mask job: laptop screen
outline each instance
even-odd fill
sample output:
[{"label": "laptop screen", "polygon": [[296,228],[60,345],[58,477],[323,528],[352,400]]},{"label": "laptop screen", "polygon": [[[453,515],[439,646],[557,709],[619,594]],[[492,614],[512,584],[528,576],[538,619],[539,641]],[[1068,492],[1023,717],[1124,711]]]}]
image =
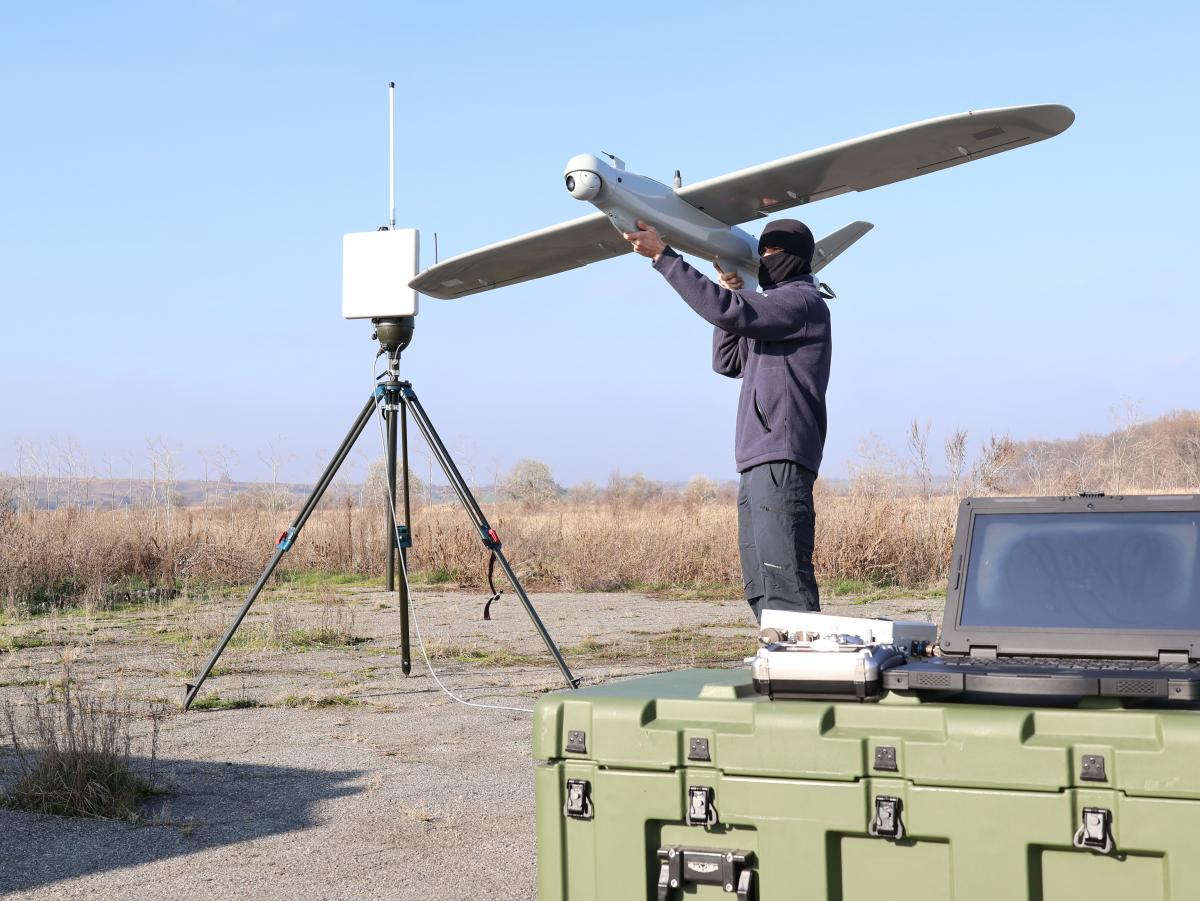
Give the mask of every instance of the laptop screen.
[{"label": "laptop screen", "polygon": [[959,618],[960,627],[1039,629],[1200,630],[1200,512],[1160,511],[1151,512],[1097,511],[1084,513],[978,513],[974,519]]}]

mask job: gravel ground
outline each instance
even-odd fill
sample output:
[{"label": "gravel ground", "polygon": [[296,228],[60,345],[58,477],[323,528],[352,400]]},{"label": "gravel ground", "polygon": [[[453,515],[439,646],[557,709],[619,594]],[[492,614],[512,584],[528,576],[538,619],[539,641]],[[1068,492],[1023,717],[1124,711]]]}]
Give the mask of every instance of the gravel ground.
[{"label": "gravel ground", "polygon": [[[204,692],[265,705],[243,709],[194,711],[167,717],[160,737],[158,772],[171,791],[155,801],[145,825],[52,817],[0,809],[0,894],[14,898],[260,898],[533,899],[536,893],[530,715],[525,713],[468,708],[450,699],[434,685],[418,654],[410,677],[402,674],[396,648],[394,599],[379,591],[348,588],[316,597],[285,588],[263,598],[246,624],[327,622],[332,609],[364,640],[350,647],[304,651],[245,648],[229,652]],[[71,677],[90,687],[116,688],[126,695],[179,701],[184,675],[212,644],[209,637],[190,643],[175,638],[183,625],[201,633],[217,630],[233,607],[177,603],[97,617],[38,618],[0,628],[0,634],[49,642],[0,654],[0,700],[24,704],[35,687],[61,674],[64,650],[74,656]],[[576,673],[588,683],[690,665],[736,665],[754,630],[742,601],[672,600],[632,594],[538,594],[532,601]],[[491,622],[481,622],[479,595],[421,590],[415,602],[428,643],[443,655],[434,662],[447,685],[470,701],[526,707],[563,683],[515,598],[505,593]],[[943,601],[937,599],[826,603],[826,612],[939,618]],[[350,706],[283,706],[290,696]],[[5,741],[0,764],[11,779],[15,762]]]}]

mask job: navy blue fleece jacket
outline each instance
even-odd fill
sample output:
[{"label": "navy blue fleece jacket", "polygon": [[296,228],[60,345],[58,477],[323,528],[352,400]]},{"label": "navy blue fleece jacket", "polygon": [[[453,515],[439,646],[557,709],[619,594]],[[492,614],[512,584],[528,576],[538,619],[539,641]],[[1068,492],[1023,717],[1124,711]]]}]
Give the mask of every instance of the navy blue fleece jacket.
[{"label": "navy blue fleece jacket", "polygon": [[739,473],[763,462],[789,460],[818,473],[827,429],[825,394],[829,378],[832,348],[829,309],[810,275],[785,283],[761,293],[747,290],[731,291],[720,286],[667,248],[653,265],[691,308],[714,326],[713,367],[717,373],[742,380],[736,424],[735,459]]}]

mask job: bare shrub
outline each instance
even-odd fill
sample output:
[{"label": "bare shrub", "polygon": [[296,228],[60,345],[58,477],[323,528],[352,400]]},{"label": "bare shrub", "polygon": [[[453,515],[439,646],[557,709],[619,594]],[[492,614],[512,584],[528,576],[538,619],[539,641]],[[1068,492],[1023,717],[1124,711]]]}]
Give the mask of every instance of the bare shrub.
[{"label": "bare shrub", "polygon": [[[368,468],[366,477],[362,485],[360,494],[361,502],[364,507],[386,510],[388,502],[388,486],[386,461],[381,458],[371,462]],[[410,492],[410,507],[422,502],[426,492],[424,482],[410,468],[409,480]],[[403,466],[398,464],[397,473],[397,511],[402,515],[402,500]]]},{"label": "bare shrub", "polygon": [[682,498],[685,503],[695,506],[716,501],[720,495],[720,485],[713,480],[703,476],[696,476],[689,481],[682,492]]},{"label": "bare shrub", "polygon": [[[107,696],[80,691],[74,686],[68,661],[59,687],[41,695],[30,695],[22,708],[7,700],[3,705],[4,721],[17,758],[19,772],[14,786],[2,796],[5,805],[25,810],[63,816],[83,816],[136,821],[142,818],[141,802],[155,791],[155,768],[159,730],[166,711],[162,709],[141,710],[114,694]],[[148,723],[149,735],[142,750],[134,736],[142,722]],[[142,762],[135,761],[135,749],[144,751]]]},{"label": "bare shrub", "polygon": [[565,493],[562,487],[555,481],[551,468],[543,462],[527,458],[519,461],[498,483],[497,489],[500,496],[510,500],[536,503],[557,500]]},{"label": "bare shrub", "polygon": [[607,487],[604,493],[605,500],[611,504],[617,504],[627,506],[642,506],[662,498],[668,494],[666,488],[663,484],[650,479],[640,473],[636,473],[631,476],[625,476],[618,472],[610,475]]},{"label": "bare shrub", "polygon": [[992,435],[981,451],[972,470],[971,477],[972,493],[977,495],[988,494],[1006,494],[1012,490],[1013,484],[1011,469],[1017,454],[1017,448],[1007,435],[1002,436]]}]

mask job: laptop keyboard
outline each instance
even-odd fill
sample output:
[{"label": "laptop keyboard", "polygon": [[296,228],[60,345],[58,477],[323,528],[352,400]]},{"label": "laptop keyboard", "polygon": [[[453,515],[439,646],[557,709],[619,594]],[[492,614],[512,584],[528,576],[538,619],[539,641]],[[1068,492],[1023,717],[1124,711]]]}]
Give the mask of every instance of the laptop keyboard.
[{"label": "laptop keyboard", "polygon": [[1008,656],[993,658],[942,656],[943,664],[951,667],[962,666],[997,668],[1009,666],[1019,666],[1068,670],[1108,671],[1121,672],[1137,671],[1160,672],[1191,672],[1200,668],[1200,663],[1193,662],[1181,663],[1164,663],[1148,660],[1123,660],[1103,659]]}]

